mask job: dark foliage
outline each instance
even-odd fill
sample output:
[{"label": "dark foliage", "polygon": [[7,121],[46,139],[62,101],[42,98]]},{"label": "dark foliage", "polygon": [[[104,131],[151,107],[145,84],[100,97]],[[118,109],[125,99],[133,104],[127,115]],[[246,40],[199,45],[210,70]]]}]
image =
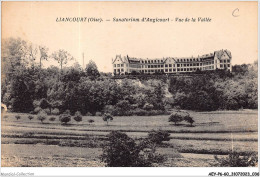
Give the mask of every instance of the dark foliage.
[{"label": "dark foliage", "polygon": [[21,116],[19,115],[15,115],[15,117],[17,120],[21,119]]},{"label": "dark foliage", "polygon": [[34,119],[34,116],[30,115],[28,117],[29,121],[30,120]]},{"label": "dark foliage", "polygon": [[248,153],[244,154],[243,155],[237,152],[230,152],[228,156],[228,157],[223,158],[219,158],[216,156],[214,156],[214,157],[217,162],[218,163],[213,165],[215,166],[226,167],[256,167],[258,163],[258,157],[257,153],[253,152]]},{"label": "dark foliage", "polygon": [[148,133],[148,140],[150,140],[150,141],[159,145],[162,144],[163,141],[169,141],[170,139],[170,133],[168,131],[160,130],[156,131],[154,130]]},{"label": "dark foliage", "polygon": [[103,149],[103,153],[101,157],[101,159],[105,162],[108,167],[148,167],[152,166],[153,163],[159,163],[165,160],[163,156],[160,155],[155,153],[155,149],[151,149],[150,144],[147,142],[149,141],[145,142],[144,141],[138,144],[131,138],[129,137],[124,133],[123,133],[116,131],[112,131],[108,136],[108,142],[104,148]]},{"label": "dark foliage", "polygon": [[80,122],[82,121],[82,116],[80,112],[78,110],[75,114],[74,119],[75,121]]},{"label": "dark foliage", "polygon": [[62,114],[59,116],[59,120],[62,124],[66,124],[71,121],[71,116],[68,114]]}]

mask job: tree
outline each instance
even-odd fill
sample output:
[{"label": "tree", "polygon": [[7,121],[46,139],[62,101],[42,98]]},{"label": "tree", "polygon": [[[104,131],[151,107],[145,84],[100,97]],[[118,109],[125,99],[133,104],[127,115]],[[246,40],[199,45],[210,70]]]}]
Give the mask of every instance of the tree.
[{"label": "tree", "polygon": [[108,124],[109,121],[113,121],[113,118],[110,114],[106,113],[105,113],[103,117],[103,120],[107,122],[107,126]]},{"label": "tree", "polygon": [[174,122],[175,124],[176,126],[177,124],[178,123],[184,120],[184,117],[188,115],[188,113],[180,111],[181,110],[177,110],[176,112],[171,114],[168,120],[168,122]]},{"label": "tree", "polygon": [[51,55],[54,60],[55,60],[59,63],[61,71],[62,71],[63,66],[66,64],[67,64],[67,62],[74,59],[67,51],[61,49],[57,51],[56,51]]},{"label": "tree", "polygon": [[39,46],[40,56],[40,69],[42,65],[42,60],[48,60],[48,50],[50,50],[46,47],[44,46]]},{"label": "tree", "polygon": [[85,68],[87,76],[89,76],[92,80],[100,76],[100,75],[95,62],[91,60],[90,60],[88,64],[86,66],[86,70]]},{"label": "tree", "polygon": [[195,122],[191,116],[189,115],[188,115],[184,117],[184,121],[188,122],[188,124],[189,122],[191,127],[192,127],[194,122]]},{"label": "tree", "polygon": [[47,117],[47,113],[43,110],[41,110],[37,115],[37,119],[41,121],[42,124],[43,122]]},{"label": "tree", "polygon": [[80,122],[82,121],[82,116],[80,112],[78,110],[75,114],[74,119],[75,121]]}]

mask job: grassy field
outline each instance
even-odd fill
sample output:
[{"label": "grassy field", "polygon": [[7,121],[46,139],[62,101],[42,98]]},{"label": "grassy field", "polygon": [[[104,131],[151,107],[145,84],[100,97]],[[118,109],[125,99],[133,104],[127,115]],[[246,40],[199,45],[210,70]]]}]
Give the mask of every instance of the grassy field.
[{"label": "grassy field", "polygon": [[[53,123],[47,120],[42,124],[35,116],[33,120],[28,120],[28,114],[21,114],[21,120],[15,120],[15,113],[8,113],[2,116],[2,143],[1,147],[2,151],[2,166],[104,166],[105,164],[101,162],[99,157],[102,152],[102,146],[105,142],[106,136],[111,130],[119,130],[125,132],[131,137],[138,139],[146,137],[149,131],[159,129],[168,130],[171,134],[171,140],[158,150],[160,153],[166,155],[169,159],[163,164],[156,164],[159,166],[209,166],[214,160],[213,155],[225,155],[231,150],[241,152],[257,151],[258,133],[257,110],[245,110],[243,111],[231,111],[199,112],[189,112],[195,121],[194,128],[185,123],[175,126],[168,122],[168,116],[144,116],[114,117],[114,121],[107,125],[101,117],[93,116],[83,117],[83,121],[78,123],[73,120],[66,126],[60,124],[57,117]],[[90,118],[96,121],[92,124],[87,123]]]}]

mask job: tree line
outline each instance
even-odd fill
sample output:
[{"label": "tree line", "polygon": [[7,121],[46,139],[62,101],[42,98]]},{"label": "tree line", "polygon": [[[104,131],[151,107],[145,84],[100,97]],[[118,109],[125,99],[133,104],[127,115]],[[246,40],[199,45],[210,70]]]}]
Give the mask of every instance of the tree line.
[{"label": "tree line", "polygon": [[[66,63],[74,58],[67,51],[63,50],[58,50],[50,54],[47,47],[37,46],[21,39],[10,38],[3,41],[2,48],[2,91],[1,89],[2,102],[7,105],[8,109],[14,112],[37,113],[43,109],[49,114],[60,114],[67,110],[73,114],[78,111],[83,115],[88,114],[94,115],[99,114],[108,113],[119,116],[124,115],[150,115],[169,114],[168,110],[177,106],[183,109],[205,111],[224,109],[257,108],[257,62],[251,65],[237,65],[233,67],[234,72],[218,71],[204,74],[199,76],[183,77],[171,77],[167,78],[163,77],[135,79],[126,78],[122,79],[114,79],[110,73],[105,73],[99,72],[95,62],[91,61],[83,68],[76,62],[71,67],[66,67]],[[56,60],[60,67],[52,66],[44,68],[42,62],[44,60]]]}]

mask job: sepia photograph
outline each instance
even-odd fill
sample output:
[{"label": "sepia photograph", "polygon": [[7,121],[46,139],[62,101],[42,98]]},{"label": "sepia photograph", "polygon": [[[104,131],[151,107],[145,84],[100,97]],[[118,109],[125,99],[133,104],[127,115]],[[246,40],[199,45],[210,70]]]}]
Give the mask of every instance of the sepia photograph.
[{"label": "sepia photograph", "polygon": [[[258,1],[210,2],[177,2],[173,1],[149,2],[102,2],[22,1],[1,1],[1,8],[1,167],[214,167],[258,167],[258,5]],[[251,172],[246,168],[242,175],[259,176],[259,171]],[[225,176],[216,170],[203,175],[216,176]],[[241,170],[229,172],[228,176],[240,176]],[[19,175],[35,176],[30,172]],[[4,177],[10,173],[2,173]]]}]

